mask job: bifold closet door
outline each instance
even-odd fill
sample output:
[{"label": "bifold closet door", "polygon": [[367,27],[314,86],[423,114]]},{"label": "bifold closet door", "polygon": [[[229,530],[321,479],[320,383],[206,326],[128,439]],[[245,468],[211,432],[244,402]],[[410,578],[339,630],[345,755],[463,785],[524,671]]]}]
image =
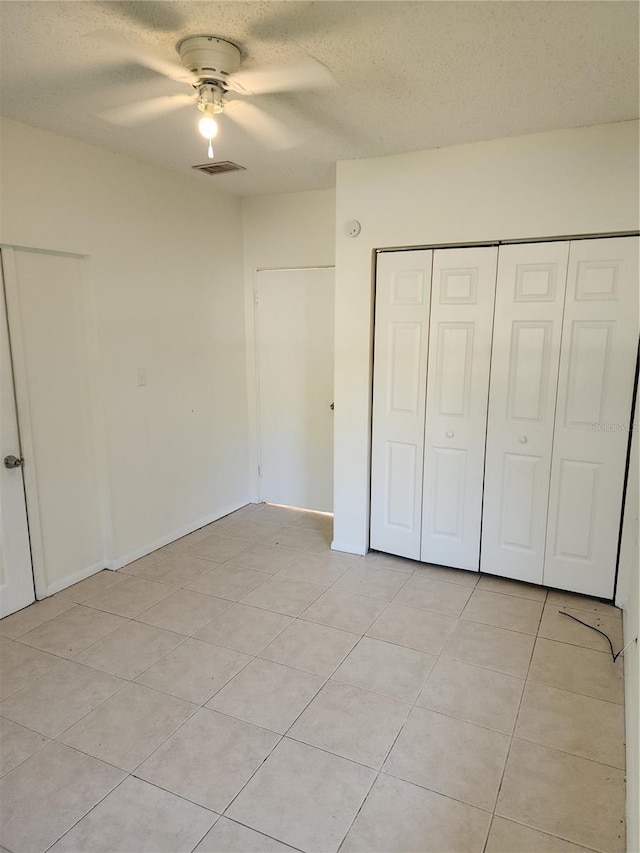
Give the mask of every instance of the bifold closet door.
[{"label": "bifold closet door", "polygon": [[545,548],[552,448],[563,314],[569,247],[568,241],[501,246],[499,254],[487,434],[481,560],[481,571],[535,583],[542,583]]},{"label": "bifold closet door", "polygon": [[475,571],[479,570],[481,518],[489,377],[498,247],[435,250],[433,263],[427,386],[421,560]]},{"label": "bifold closet door", "polygon": [[370,545],[374,549],[416,559],[420,558],[422,491],[428,335],[432,250],[379,253],[377,259],[374,358],[372,458]]},{"label": "bifold closet door", "polygon": [[638,238],[614,238],[571,242],[564,321],[553,454],[544,576],[544,584],[608,598],[613,596],[638,339]]}]

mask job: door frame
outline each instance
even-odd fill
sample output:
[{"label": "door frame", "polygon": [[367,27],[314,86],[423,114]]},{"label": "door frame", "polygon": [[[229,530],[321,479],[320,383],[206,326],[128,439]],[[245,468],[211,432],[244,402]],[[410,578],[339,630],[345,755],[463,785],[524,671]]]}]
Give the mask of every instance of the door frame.
[{"label": "door frame", "polygon": [[247,359],[249,435],[250,439],[250,486],[252,502],[261,502],[261,492],[260,469],[261,465],[260,450],[261,446],[259,388],[258,314],[257,308],[257,298],[258,274],[262,272],[286,272],[322,270],[335,270],[335,264],[324,265],[259,267],[254,269],[252,275],[251,300],[247,312],[247,328],[248,332],[247,349],[252,351],[252,355]]},{"label": "door frame", "polygon": [[[2,257],[16,401],[19,434],[23,454],[28,463],[23,469],[27,513],[36,601],[46,598],[108,566],[108,560],[112,545],[112,524],[107,455],[100,377],[97,319],[93,278],[90,274],[90,257],[81,254],[0,243]],[[39,505],[38,476],[33,463],[35,440],[32,424],[28,386],[24,337],[22,333],[18,278],[15,255],[16,251],[72,258],[82,261],[81,275],[83,287],[83,315],[90,384],[91,437],[96,461],[96,479],[99,492],[101,527],[101,563],[51,584],[47,582]]]}]

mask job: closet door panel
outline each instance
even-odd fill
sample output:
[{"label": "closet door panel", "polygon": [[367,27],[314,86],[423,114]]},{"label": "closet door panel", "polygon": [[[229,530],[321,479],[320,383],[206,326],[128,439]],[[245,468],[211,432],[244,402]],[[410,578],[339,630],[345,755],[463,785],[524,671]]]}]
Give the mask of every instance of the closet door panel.
[{"label": "closet door panel", "polygon": [[638,238],[614,238],[595,240],[575,241],[571,243],[558,392],[558,401],[552,466],[544,579],[546,585],[609,598],[613,593],[638,337]]},{"label": "closet door panel", "polygon": [[499,254],[490,384],[482,533],[481,571],[536,583],[542,583],[554,422],[564,300],[569,248],[568,242],[553,242],[502,246]]},{"label": "closet door panel", "polygon": [[421,560],[477,571],[479,567],[480,534],[487,405],[497,259],[497,247],[438,250],[434,252],[433,265],[427,389]]},{"label": "closet door panel", "polygon": [[431,280],[432,250],[381,253],[377,259],[374,362],[371,509],[370,542],[371,548],[416,559],[420,558],[420,535],[425,415],[425,401]]}]

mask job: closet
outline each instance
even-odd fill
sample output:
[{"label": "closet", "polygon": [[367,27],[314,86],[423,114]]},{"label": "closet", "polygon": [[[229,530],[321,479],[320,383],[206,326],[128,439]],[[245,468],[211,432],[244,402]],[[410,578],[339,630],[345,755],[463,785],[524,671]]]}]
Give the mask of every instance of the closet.
[{"label": "closet", "polygon": [[376,274],[370,548],[428,562],[508,577],[609,598],[613,595],[638,342],[638,237],[621,237],[378,253]]}]

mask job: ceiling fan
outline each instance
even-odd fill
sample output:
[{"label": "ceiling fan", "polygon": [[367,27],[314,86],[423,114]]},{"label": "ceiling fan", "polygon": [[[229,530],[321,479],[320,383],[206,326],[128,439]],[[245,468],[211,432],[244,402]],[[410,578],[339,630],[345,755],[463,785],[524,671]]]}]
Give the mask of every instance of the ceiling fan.
[{"label": "ceiling fan", "polygon": [[[142,65],[175,81],[190,85],[195,91],[159,97],[105,111],[99,115],[112,123],[128,125],[141,123],[189,105],[195,105],[202,114],[199,123],[200,134],[208,141],[208,157],[213,158],[213,139],[219,130],[216,117],[223,112],[261,142],[272,148],[285,149],[300,143],[301,139],[296,133],[259,107],[242,99],[249,96],[293,91],[326,89],[337,84],[330,70],[320,62],[308,57],[287,65],[241,70],[242,54],[239,46],[225,38],[213,35],[193,35],[181,39],[175,47],[183,64],[170,62],[140,50],[136,46],[112,36],[108,37],[108,42],[122,54]],[[230,94],[241,97],[229,99]]]}]

